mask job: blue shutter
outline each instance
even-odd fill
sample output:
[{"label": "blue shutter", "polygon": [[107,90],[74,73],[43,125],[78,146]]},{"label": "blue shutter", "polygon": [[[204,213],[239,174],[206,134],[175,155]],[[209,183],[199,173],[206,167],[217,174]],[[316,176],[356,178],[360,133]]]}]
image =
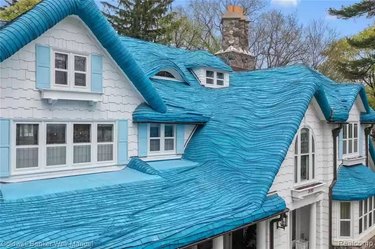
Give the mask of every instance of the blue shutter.
[{"label": "blue shutter", "polygon": [[126,120],[120,120],[117,122],[118,130],[118,145],[117,152],[118,164],[120,164],[120,165],[128,163],[128,121]]},{"label": "blue shutter", "polygon": [[177,154],[183,154],[184,152],[184,136],[185,126],[183,125],[177,125],[176,138],[176,150]]},{"label": "blue shutter", "polygon": [[339,134],[338,141],[338,160],[342,160],[343,156],[343,131],[342,128]]},{"label": "blue shutter", "polygon": [[50,69],[51,65],[50,60],[50,48],[46,46],[36,45],[36,88],[39,89],[49,89],[51,84],[51,73]]},{"label": "blue shutter", "polygon": [[0,122],[0,177],[8,177],[10,174],[10,120],[1,119]]},{"label": "blue shutter", "polygon": [[138,155],[139,157],[143,157],[147,156],[148,146],[148,124],[144,123],[139,123],[138,126]]},{"label": "blue shutter", "polygon": [[91,90],[92,92],[101,93],[103,92],[103,61],[102,56],[98,55],[92,55],[91,58]]},{"label": "blue shutter", "polygon": [[359,155],[361,156],[365,156],[366,154],[364,150],[363,145],[365,140],[365,136],[363,127],[360,124],[359,129],[358,143],[359,145]]}]

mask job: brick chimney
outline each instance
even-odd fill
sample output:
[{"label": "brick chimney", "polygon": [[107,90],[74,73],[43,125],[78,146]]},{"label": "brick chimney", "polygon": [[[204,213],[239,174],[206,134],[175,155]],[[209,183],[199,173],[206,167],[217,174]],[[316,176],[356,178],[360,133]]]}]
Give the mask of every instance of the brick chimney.
[{"label": "brick chimney", "polygon": [[243,7],[230,5],[227,8],[227,12],[223,15],[221,23],[222,23],[222,49],[215,54],[221,58],[236,71],[246,71],[255,69],[255,58],[250,54],[249,49],[249,42],[248,38],[249,30],[249,22],[247,18],[244,14]]}]

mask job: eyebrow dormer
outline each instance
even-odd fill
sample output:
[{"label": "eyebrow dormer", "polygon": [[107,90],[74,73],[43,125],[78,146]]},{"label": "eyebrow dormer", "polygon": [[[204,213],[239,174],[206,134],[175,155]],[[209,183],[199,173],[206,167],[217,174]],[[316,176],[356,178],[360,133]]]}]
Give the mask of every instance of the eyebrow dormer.
[{"label": "eyebrow dormer", "polygon": [[173,69],[165,69],[161,70],[154,75],[153,78],[168,80],[177,81],[183,81],[183,79],[180,73]]}]

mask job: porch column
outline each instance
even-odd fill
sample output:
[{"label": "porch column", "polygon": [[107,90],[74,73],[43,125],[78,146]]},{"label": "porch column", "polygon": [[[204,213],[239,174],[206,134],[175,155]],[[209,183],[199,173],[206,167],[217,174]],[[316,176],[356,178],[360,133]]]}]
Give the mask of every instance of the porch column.
[{"label": "porch column", "polygon": [[224,237],[222,236],[218,236],[220,237],[216,237],[214,240],[213,238],[213,249],[224,249]]},{"label": "porch column", "polygon": [[317,210],[316,205],[318,204],[314,203],[310,205],[310,226],[309,233],[310,231],[309,238],[309,249],[316,249],[316,233],[317,225],[316,227],[317,221],[316,223],[317,218],[316,211]]},{"label": "porch column", "polygon": [[267,222],[265,221],[261,221],[263,222],[259,222],[255,225],[257,226],[256,231],[256,248],[259,249],[267,249]]}]

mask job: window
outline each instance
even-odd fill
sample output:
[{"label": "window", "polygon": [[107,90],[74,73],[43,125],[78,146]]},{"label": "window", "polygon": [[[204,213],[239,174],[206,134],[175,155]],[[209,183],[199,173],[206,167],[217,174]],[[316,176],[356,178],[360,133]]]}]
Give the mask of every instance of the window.
[{"label": "window", "polygon": [[359,234],[360,234],[367,230],[375,224],[375,197],[371,197],[367,199],[359,201]]},{"label": "window", "polygon": [[357,123],[351,123],[344,125],[343,128],[343,154],[346,155],[354,154],[358,153],[358,127],[359,127]]},{"label": "window", "polygon": [[97,154],[98,161],[112,161],[113,159],[113,148],[114,146],[113,141],[114,143],[113,136],[113,124],[98,124],[97,129],[97,141],[98,145]]},{"label": "window", "polygon": [[315,178],[315,143],[313,135],[310,129],[306,128],[302,128],[299,132],[296,138],[295,143],[295,170],[294,175],[295,175],[294,179],[295,183],[297,183],[310,180]]},{"label": "window", "polygon": [[65,165],[66,163],[66,124],[47,124],[46,139],[47,151],[46,155],[47,159],[46,166]]},{"label": "window", "polygon": [[73,142],[74,146],[73,159],[74,157],[73,163],[86,163],[91,161],[91,124],[74,124],[73,127]]},{"label": "window", "polygon": [[172,73],[165,71],[161,71],[159,72],[154,76],[157,76],[167,78],[176,79],[176,78]]},{"label": "window", "polygon": [[87,88],[88,84],[88,57],[81,55],[76,55],[71,53],[55,52],[54,55],[54,74],[55,86],[59,87],[80,88]]},{"label": "window", "polygon": [[15,159],[15,170],[18,171],[28,170],[39,171],[63,168],[65,169],[70,167],[75,168],[83,166],[88,166],[107,165],[114,162],[116,155],[116,150],[115,127],[114,123],[85,123],[63,122],[41,122],[37,123],[16,123],[15,126],[15,151],[14,155]]},{"label": "window", "polygon": [[224,73],[220,72],[218,72],[207,70],[206,73],[205,82],[208,86],[209,85],[215,86],[213,85],[220,86],[224,86]]},{"label": "window", "polygon": [[17,124],[16,127],[16,167],[17,169],[37,167],[39,162],[39,124],[28,124]]},{"label": "window", "polygon": [[351,236],[351,203],[349,202],[340,202],[340,219],[339,223],[340,229],[339,229],[341,238],[342,237],[347,237]]},{"label": "window", "polygon": [[149,150],[150,154],[170,154],[175,152],[175,125],[169,124],[150,124],[149,129]]}]

